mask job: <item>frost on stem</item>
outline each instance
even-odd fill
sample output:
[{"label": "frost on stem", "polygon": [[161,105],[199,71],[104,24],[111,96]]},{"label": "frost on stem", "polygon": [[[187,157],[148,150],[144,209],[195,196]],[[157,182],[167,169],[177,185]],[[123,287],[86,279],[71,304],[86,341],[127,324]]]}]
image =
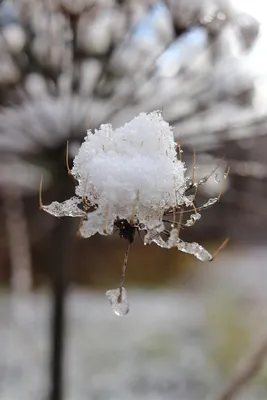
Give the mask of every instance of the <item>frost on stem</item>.
[{"label": "frost on stem", "polygon": [[[40,195],[40,208],[57,217],[81,217],[80,232],[81,237],[87,238],[97,233],[108,236],[118,229],[120,235],[130,243],[134,240],[136,230],[144,233],[144,244],[149,244],[153,242],[162,247],[169,248],[175,247],[179,250],[193,255],[202,261],[210,261],[214,258],[199,244],[183,242],[179,236],[182,223],[175,221],[175,216],[184,212],[191,212],[190,218],[186,221],[185,226],[193,226],[201,217],[200,210],[207,208],[219,201],[221,193],[215,198],[211,199],[201,207],[196,207],[195,200],[198,186],[204,184],[215,171],[197,181],[194,173],[196,156],[194,152],[194,163],[193,174],[191,178],[185,176],[186,168],[182,158],[180,145],[175,144],[172,128],[163,119],[160,112],[155,111],[148,114],[142,113],[120,128],[113,130],[110,124],[101,125],[99,129],[93,132],[89,129],[74,161],[73,168],[67,170],[76,180],[75,196],[61,203],[55,202],[44,206]],[[166,226],[168,214],[174,216],[170,232]],[[123,280],[119,289],[119,297],[116,303],[121,304]],[[126,267],[124,262],[124,273]]]}]

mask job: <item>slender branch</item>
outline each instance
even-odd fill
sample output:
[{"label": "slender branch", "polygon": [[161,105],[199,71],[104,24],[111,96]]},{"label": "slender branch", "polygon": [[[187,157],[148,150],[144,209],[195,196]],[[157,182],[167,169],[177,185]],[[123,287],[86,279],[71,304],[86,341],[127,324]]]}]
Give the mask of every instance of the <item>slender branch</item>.
[{"label": "slender branch", "polygon": [[125,274],[128,261],[129,254],[131,245],[130,241],[127,245],[127,247],[124,258],[123,266],[121,275],[120,284],[120,293],[118,298],[118,302],[119,304],[122,300],[122,290],[124,282]]},{"label": "slender branch", "polygon": [[259,371],[263,365],[267,357],[267,335],[264,340],[260,344],[251,354],[247,360],[236,372],[232,378],[227,386],[222,393],[218,398],[218,400],[232,400],[249,382],[249,381],[253,379]]}]

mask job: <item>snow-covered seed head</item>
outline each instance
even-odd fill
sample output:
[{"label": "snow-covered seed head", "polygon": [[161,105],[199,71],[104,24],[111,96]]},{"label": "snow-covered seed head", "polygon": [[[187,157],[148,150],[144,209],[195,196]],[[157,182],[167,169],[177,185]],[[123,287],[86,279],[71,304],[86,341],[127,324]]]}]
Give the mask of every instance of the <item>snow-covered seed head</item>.
[{"label": "snow-covered seed head", "polygon": [[118,219],[127,221],[133,225],[143,224],[149,230],[160,223],[166,210],[184,203],[185,168],[183,163],[177,159],[176,147],[171,127],[163,119],[160,113],[153,112],[149,114],[141,114],[130,122],[118,129],[113,130],[111,125],[103,125],[93,133],[89,131],[74,161],[72,172],[78,183],[76,187],[76,195],[80,197],[86,196],[91,204],[97,204],[98,208],[95,212],[89,214],[81,229],[83,237],[88,237],[97,232],[104,235],[105,231],[112,234],[114,222]]},{"label": "snow-covered seed head", "polygon": [[[168,123],[164,121],[160,112],[155,111],[148,114],[142,113],[120,128],[114,130],[110,124],[101,125],[99,129],[93,132],[89,130],[74,160],[73,168],[67,170],[77,181],[75,192],[76,196],[61,203],[55,202],[45,206],[40,202],[40,207],[45,211],[57,217],[65,216],[82,218],[80,233],[82,237],[87,238],[97,233],[104,235],[112,234],[115,229],[119,229],[120,236],[127,239],[130,244],[134,239],[136,230],[145,231],[144,244],[148,244],[153,242],[162,247],[168,248],[175,247],[184,252],[195,255],[200,260],[212,260],[212,256],[197,243],[185,243],[179,237],[181,226],[173,220],[172,230],[167,232],[167,239],[163,239],[161,235],[166,233],[165,220],[167,213],[172,215],[187,208],[194,212],[184,226],[192,226],[199,220],[201,207],[197,208],[194,203],[197,187],[209,180],[209,175],[196,182],[194,172],[196,157],[194,152],[194,161],[193,176],[189,178],[185,176],[186,168],[182,161],[180,145],[175,144],[172,129]],[[210,199],[202,208],[207,208],[219,200],[220,194],[218,198]],[[190,194],[190,189],[195,189],[195,195]]]},{"label": "snow-covered seed head", "polygon": [[[218,253],[227,243],[228,239],[219,247],[213,256],[198,243],[186,243],[180,237],[180,232],[184,210],[192,213],[184,226],[193,226],[201,217],[200,210],[207,208],[216,203],[220,200],[222,188],[217,198],[213,198],[200,207],[196,207],[195,200],[198,187],[206,182],[215,171],[199,180],[195,180],[196,156],[195,151],[191,178],[185,176],[186,168],[182,160],[182,152],[180,144],[175,143],[172,130],[169,124],[163,120],[160,112],[155,111],[149,114],[142,113],[131,121],[120,128],[113,130],[110,124],[101,125],[99,130],[93,132],[89,130],[74,160],[73,169],[68,168],[68,143],[66,161],[68,173],[74,177],[77,183],[75,196],[59,204],[56,200],[49,205],[43,205],[41,193],[42,179],[40,183],[39,204],[41,209],[54,216],[59,217],[81,217],[80,232],[81,237],[87,238],[97,233],[104,235],[112,234],[114,229],[118,229],[120,236],[128,241],[123,263],[120,286],[116,289],[109,290],[106,294],[116,315],[125,316],[129,310],[128,297],[123,285],[130,247],[133,241],[137,230],[144,232],[143,240],[145,245],[153,242],[161,247],[169,249],[174,247],[183,252],[193,255],[201,261],[212,261]],[[172,216],[171,230],[166,229],[165,223],[170,223],[167,216]],[[176,223],[176,213],[179,213],[179,219]],[[228,169],[225,179],[229,173]]]}]

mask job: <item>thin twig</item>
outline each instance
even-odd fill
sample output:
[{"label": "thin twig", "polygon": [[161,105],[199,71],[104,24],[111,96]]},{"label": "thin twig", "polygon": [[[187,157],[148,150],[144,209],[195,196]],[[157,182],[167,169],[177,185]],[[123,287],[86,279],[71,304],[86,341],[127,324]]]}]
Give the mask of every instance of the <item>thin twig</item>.
[{"label": "thin twig", "polygon": [[254,378],[259,371],[263,365],[266,359],[267,355],[267,335],[257,348],[252,352],[250,356],[244,364],[243,366],[238,369],[222,393],[218,398],[218,400],[231,400],[248,384],[250,380]]},{"label": "thin twig", "polygon": [[71,171],[69,165],[69,142],[67,139],[66,144],[66,150],[65,157],[66,167],[69,175],[71,175]]},{"label": "thin twig", "polygon": [[192,174],[192,181],[193,185],[195,181],[195,176],[196,160],[196,152],[194,148],[193,159]]},{"label": "thin twig", "polygon": [[178,139],[177,141],[177,145],[178,151],[179,159],[182,163],[182,153],[180,139]]},{"label": "thin twig", "polygon": [[123,266],[121,275],[120,284],[120,293],[118,297],[118,303],[121,303],[122,299],[122,292],[125,276],[126,269],[128,261],[129,253],[131,245],[130,241],[127,245],[127,247],[124,258]]},{"label": "thin twig", "polygon": [[42,187],[43,179],[43,175],[41,175],[39,185],[38,197],[39,201],[39,209],[43,210],[41,209],[43,209],[42,194]]},{"label": "thin twig", "polygon": [[215,259],[215,258],[218,254],[228,243],[230,239],[229,237],[225,239],[222,243],[217,249],[214,253],[212,257],[212,260],[211,261]]},{"label": "thin twig", "polygon": [[230,172],[230,166],[229,166],[225,175],[222,186],[220,192],[218,196],[218,201],[220,201],[221,196],[223,192],[225,186],[225,182]]}]

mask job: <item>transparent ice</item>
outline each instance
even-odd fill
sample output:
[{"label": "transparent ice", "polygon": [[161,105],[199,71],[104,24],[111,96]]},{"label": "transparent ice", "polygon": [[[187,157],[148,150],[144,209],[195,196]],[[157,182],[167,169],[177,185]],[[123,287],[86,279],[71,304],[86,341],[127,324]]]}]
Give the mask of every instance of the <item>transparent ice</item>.
[{"label": "transparent ice", "polygon": [[60,203],[56,201],[53,202],[49,205],[44,205],[43,204],[42,209],[48,213],[58,218],[66,216],[73,217],[84,217],[87,215],[86,214],[83,210],[78,207],[79,204],[81,204],[81,199],[77,197],[73,197],[61,203]]},{"label": "transparent ice", "polygon": [[193,255],[201,261],[211,261],[212,259],[212,257],[210,253],[202,246],[195,242],[191,243],[185,242],[181,240],[180,241],[177,246],[178,250]]},{"label": "transparent ice", "polygon": [[207,202],[202,205],[201,208],[206,208],[211,206],[217,203],[218,202],[218,198],[210,198]]},{"label": "transparent ice", "polygon": [[220,180],[218,172],[217,174],[216,172],[214,176],[214,180],[218,185],[220,182]]},{"label": "transparent ice", "polygon": [[126,316],[129,311],[129,303],[126,290],[123,286],[120,290],[120,288],[108,290],[106,293],[106,295],[109,300],[112,307],[113,312],[117,315],[120,316]]},{"label": "transparent ice", "polygon": [[189,227],[194,225],[196,221],[200,219],[201,218],[201,214],[199,213],[193,213],[195,214],[191,214],[190,217],[185,224],[185,226]]}]

